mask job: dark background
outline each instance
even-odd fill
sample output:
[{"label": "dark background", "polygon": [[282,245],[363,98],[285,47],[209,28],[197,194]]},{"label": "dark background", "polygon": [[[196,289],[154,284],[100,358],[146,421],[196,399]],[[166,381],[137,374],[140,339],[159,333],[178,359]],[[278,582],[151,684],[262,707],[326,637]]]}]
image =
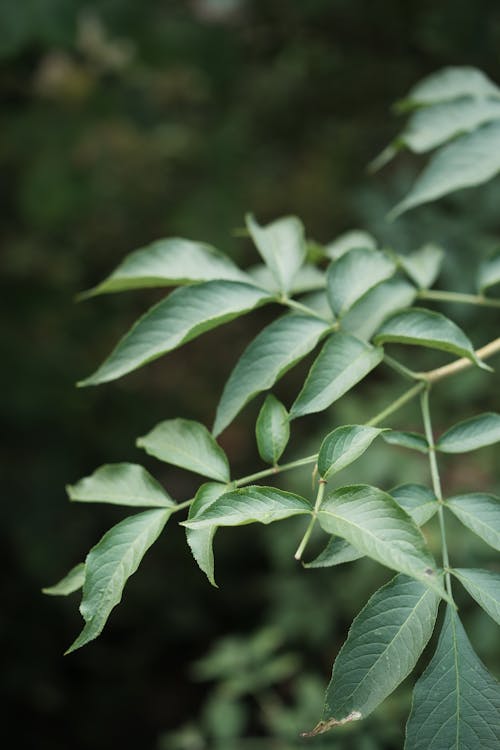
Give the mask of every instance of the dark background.
[{"label": "dark background", "polygon": [[[216,546],[219,590],[212,589],[191,560],[180,528],[172,522],[128,586],[101,639],[68,658],[61,655],[80,629],[77,594],[67,600],[44,598],[39,590],[81,560],[104,531],[125,515],[119,508],[68,506],[63,487],[110,461],[145,461],[133,441],[162,419],[182,415],[210,425],[222,385],[241,350],[271,314],[264,310],[209,335],[135,374],[97,389],[75,390],[74,382],[92,371],[134,319],[165,292],[128,293],[74,305],[73,295],[99,281],[126,253],[158,237],[176,235],[210,242],[244,264],[257,260],[248,242],[238,237],[245,211],[253,210],[262,222],[290,212],[303,217],[309,236],[322,243],[360,225],[401,251],[432,239],[443,244],[449,252],[442,285],[471,290],[478,258],[492,248],[500,229],[498,184],[461,194],[389,225],[384,214],[403,194],[420,161],[404,155],[377,177],[367,176],[366,165],[395,133],[398,126],[388,109],[419,78],[445,65],[473,64],[500,81],[500,7],[497,1],[353,0],[194,0],[190,2],[119,0],[0,0],[0,187],[1,195],[3,463],[2,478],[2,703],[18,749],[99,750],[110,747],[170,750],[295,747],[297,734],[317,721],[331,664],[354,614],[388,574],[368,561],[317,573],[301,571],[290,559],[303,527],[298,523],[263,529],[251,527],[220,533]],[[322,418],[309,417],[294,433],[296,455],[311,454],[330,425],[369,418],[405,386],[384,371]],[[411,680],[356,731],[311,742],[311,748],[401,748]],[[498,407],[498,386],[472,371],[442,388],[437,418],[439,428],[477,411]],[[429,480],[421,457],[377,450],[359,471],[372,484]],[[496,487],[494,449],[443,464],[447,491]],[[253,436],[257,402],[221,438],[238,476],[259,467]],[[499,663],[494,626],[464,600],[464,617],[475,645],[494,672]],[[444,309],[465,327],[476,345],[484,344],[498,329],[496,316],[453,307]],[[152,461],[144,462],[178,500],[189,498],[198,485],[196,478]],[[455,560],[488,564],[490,552],[453,524]],[[289,405],[307,365],[286,377],[277,392]],[[419,429],[417,410],[410,408],[401,416],[400,427]],[[308,474],[286,477],[284,485],[308,491]],[[191,664],[216,647],[212,660],[193,673]]]}]

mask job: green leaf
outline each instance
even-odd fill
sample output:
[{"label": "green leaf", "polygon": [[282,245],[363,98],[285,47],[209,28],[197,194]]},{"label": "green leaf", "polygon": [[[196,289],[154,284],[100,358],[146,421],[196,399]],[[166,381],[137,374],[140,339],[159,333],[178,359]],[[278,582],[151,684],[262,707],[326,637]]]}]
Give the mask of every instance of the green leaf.
[{"label": "green leaf", "polygon": [[435,200],[457,190],[486,182],[500,172],[500,123],[494,122],[485,125],[471,133],[460,136],[435,154],[416,180],[406,198],[394,207],[390,213],[390,218],[394,219],[410,209],[425,203]]},{"label": "green leaf", "polygon": [[463,421],[453,426],[440,437],[436,444],[436,448],[442,452],[449,453],[462,453],[478,449],[495,443],[500,441],[500,415],[495,413],[489,412],[471,418]]},{"label": "green leaf", "polygon": [[497,750],[500,745],[500,686],[475,654],[456,612],[449,606],[434,657],[415,687],[412,709],[406,732],[406,750],[486,750]]},{"label": "green leaf", "polygon": [[418,528],[407,514],[390,495],[377,488],[366,485],[354,485],[336,489],[325,498],[318,514],[318,519],[324,531],[343,537],[361,552],[388,567],[422,581],[445,597],[442,581],[435,568],[435,563]]},{"label": "green leaf", "polygon": [[[217,527],[214,525],[199,529],[186,528],[186,536],[187,542],[196,561],[200,568],[206,575],[210,583],[216,587],[214,575],[214,566],[213,541]],[[189,509],[188,520],[194,519],[217,500],[222,495],[228,491],[228,485],[210,482],[202,485],[197,492],[194,500]]]},{"label": "green leaf", "polygon": [[496,252],[493,256],[482,262],[479,268],[478,279],[478,288],[480,293],[484,294],[490,288],[500,284],[500,252]]},{"label": "green leaf", "polygon": [[303,564],[303,568],[322,568],[331,567],[360,559],[365,556],[348,542],[340,537],[332,536],[329,540],[326,546],[322,551],[315,559],[308,563]]},{"label": "green leaf", "polygon": [[398,256],[399,263],[411,280],[415,282],[420,289],[428,289],[433,285],[439,274],[444,256],[444,252],[442,248],[433,244],[427,244],[419,249],[405,256]]},{"label": "green leaf", "polygon": [[318,468],[320,476],[326,480],[350,464],[362,455],[380,433],[385,430],[363,425],[345,425],[337,428],[327,435],[323,441],[318,455]]},{"label": "green leaf", "polygon": [[148,454],[168,463],[194,472],[218,481],[227,482],[231,478],[227,456],[203,424],[195,421],[178,418],[161,422],[149,433],[136,441],[137,446],[144,449]]},{"label": "green leaf", "polygon": [[92,376],[80,382],[79,386],[94,385],[113,380],[132,371],[174,349],[202,334],[272,300],[268,293],[248,284],[229,281],[210,281],[205,283],[178,289],[148,311],[130,330],[121,340],[110,355]]},{"label": "green leaf", "polygon": [[156,509],[146,511],[127,518],[122,521],[109,530],[89,553],[85,561],[86,571],[82,601],[80,610],[85,622],[82,632],[66,652],[70,653],[96,638],[101,633],[112,610],[121,600],[122,594],[126,581],[137,569],[145,553],[156,540],[163,529],[171,513],[170,509],[160,510]]},{"label": "green leaf", "polygon": [[240,489],[234,490],[223,495],[192,520],[188,520],[181,525],[194,529],[209,527],[213,525],[222,526],[235,526],[257,522],[267,524],[297,515],[312,513],[312,508],[309,502],[300,496],[271,487],[255,486],[251,486]]},{"label": "green leaf", "polygon": [[377,243],[373,236],[362,230],[351,230],[341,235],[333,241],[326,245],[324,249],[325,255],[333,260],[335,260],[354,249],[359,248],[372,249],[376,249]]},{"label": "green leaf", "polygon": [[[290,294],[300,294],[311,291],[322,289],[326,288],[326,273],[315,266],[310,264],[307,264],[302,267],[293,280],[290,290]],[[278,293],[280,290],[280,286],[269,267],[263,264],[259,264],[250,268],[246,269],[246,273],[258,287],[265,289],[273,293]]]},{"label": "green leaf", "polygon": [[464,97],[474,97],[476,105],[482,102],[476,100],[486,98],[500,98],[500,89],[481,71],[469,66],[449,66],[428,76],[414,86],[405,98],[399,104],[399,108],[404,109],[435,104],[450,101]]},{"label": "green leaf", "polygon": [[414,308],[395,313],[382,324],[374,338],[375,344],[398,343],[423,346],[437,349],[454,354],[460,357],[465,357],[483,369],[490,370],[488,366],[479,360],[470,341],[461,329],[454,323],[440,313],[432,312],[424,308]]},{"label": "green leaf", "polygon": [[85,578],[85,563],[80,563],[75,566],[68,572],[66,576],[54,585],[42,589],[42,593],[49,595],[60,596],[66,596],[82,588]]},{"label": "green leaf", "polygon": [[84,298],[100,294],[140,288],[182,285],[217,279],[249,282],[248,276],[243,272],[227,257],[209,245],[180,238],[170,238],[159,240],[128,255],[110,276],[101,283],[80,296]]},{"label": "green leaf", "polygon": [[438,502],[433,492],[425,486],[412,483],[406,483],[391,489],[389,493],[393,498],[413,519],[418,526],[424,525],[438,510]]},{"label": "green leaf", "polygon": [[260,392],[270,388],[292,367],[308,354],[315,347],[319,340],[329,329],[329,324],[309,316],[296,314],[286,314],[263,329],[244,351],[232,372],[225,386],[218,406],[213,431],[215,437],[228,426],[243,407]]},{"label": "green leaf", "polygon": [[388,316],[396,311],[411,305],[416,297],[416,290],[414,286],[402,278],[392,278],[371,289],[352,306],[342,319],[342,330],[364,340],[369,340]]},{"label": "green leaf", "polygon": [[332,727],[343,724],[348,716],[358,719],[365,718],[411,673],[433,632],[440,600],[436,593],[420,582],[403,575],[398,575],[374,594],[352,624],[347,638],[334,663],[331,681],[326,691],[323,721],[316,730],[323,732]]},{"label": "green leaf", "polygon": [[130,506],[161,507],[173,506],[174,502],[159,483],[140,465],[124,463],[105,465],[99,468],[90,476],[82,479],[77,484],[67,487],[68,495],[71,501],[88,502],[99,502]]},{"label": "green leaf", "polygon": [[306,244],[304,234],[304,228],[301,221],[295,217],[285,217],[277,220],[265,226],[260,226],[250,213],[246,218],[246,226],[259,252],[266,264],[271,270],[279,287],[280,291],[287,292],[291,290],[295,278],[306,257]]},{"label": "green leaf", "polygon": [[336,333],[328,338],[324,346],[312,366],[302,389],[290,410],[290,418],[294,419],[304,415],[324,410],[361,380],[380,363],[383,357],[383,350],[369,345],[348,334],[342,333]]},{"label": "green leaf", "polygon": [[330,264],[327,274],[327,292],[329,301],[334,313],[339,316],[344,315],[353,305],[359,299],[374,286],[392,276],[396,269],[395,263],[383,253],[375,250],[360,248],[355,248]]},{"label": "green leaf", "polygon": [[478,569],[466,569],[460,568],[452,570],[452,572],[481,607],[500,625],[500,575],[499,573]]},{"label": "green leaf", "polygon": [[470,493],[453,497],[446,500],[446,505],[461,522],[496,550],[500,550],[500,499],[493,495],[485,493]]},{"label": "green leaf", "polygon": [[422,435],[418,433],[403,431],[390,431],[383,435],[384,440],[389,444],[418,451],[425,454],[428,453],[428,444],[426,438]]},{"label": "green leaf", "polygon": [[256,424],[256,437],[259,454],[262,460],[275,466],[283,453],[288,443],[290,435],[290,424],[287,410],[282,403],[271,394],[269,394],[266,399],[259,413]]}]

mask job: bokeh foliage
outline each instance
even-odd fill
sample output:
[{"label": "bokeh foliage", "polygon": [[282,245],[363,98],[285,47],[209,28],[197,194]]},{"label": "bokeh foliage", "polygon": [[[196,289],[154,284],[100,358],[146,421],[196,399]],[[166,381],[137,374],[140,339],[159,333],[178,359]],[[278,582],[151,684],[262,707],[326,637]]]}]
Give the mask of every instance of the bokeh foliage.
[{"label": "bokeh foliage", "polygon": [[[73,295],[101,279],[128,251],[158,237],[177,235],[211,242],[243,263],[254,261],[248,242],[237,236],[248,208],[264,221],[285,213],[298,213],[315,240],[327,241],[352,226],[362,226],[397,249],[412,249],[425,240],[440,241],[450,252],[445,272],[449,287],[459,288],[480,257],[499,241],[498,181],[489,188],[463,194],[388,225],[385,213],[401,196],[414,171],[414,158],[401,158],[375,178],[366,176],[365,165],[398,130],[388,113],[389,105],[425,74],[447,64],[472,64],[499,80],[500,10],[495,0],[441,2],[390,0],[382,5],[356,0],[227,0],[157,1],[5,0],[0,5],[1,170],[2,186],[3,413],[4,433],[3,613],[0,620],[5,644],[1,683],[19,747],[94,749],[108,746],[201,749],[200,732],[213,738],[214,747],[235,747],[235,736],[275,735],[286,749],[315,721],[329,670],[353,613],[381,581],[379,571],[367,561],[341,570],[304,573],[288,560],[292,551],[278,530],[242,529],[217,541],[221,591],[211,590],[188,557],[181,530],[172,526],[164,544],[150,553],[104,638],[84,653],[62,659],[78,622],[73,603],[44,600],[38,591],[79,560],[106,528],[121,517],[118,510],[74,508],[67,505],[63,487],[106,461],[138,460],[133,440],[160,419],[180,415],[211,423],[222,381],[253,334],[251,322],[238,322],[120,382],[81,392],[72,383],[92,371],[125,328],[158,294],[137,293],[73,305]],[[228,648],[221,635],[242,639],[232,646],[250,677],[244,657],[264,665],[267,682],[238,687],[233,667],[199,667],[197,674],[217,683],[211,690],[192,679],[187,667],[210,649]],[[399,747],[408,696],[403,687],[360,734],[358,749]],[[470,372],[443,388],[441,420],[495,406],[480,376]],[[494,486],[494,450],[472,459],[443,461],[449,492]],[[425,464],[417,456],[389,462],[387,450],[376,450],[363,478],[373,484],[421,480]],[[222,439],[241,474],[255,465],[254,409],[249,408]],[[372,382],[364,398],[352,397],[331,413],[332,424],[361,421],[386,403],[390,378]],[[472,623],[472,640],[491,664],[496,632],[479,613]],[[163,480],[176,499],[189,497],[194,487],[183,474],[163,468]],[[305,453],[316,451],[321,420],[312,417],[297,429]],[[459,318],[478,345],[492,337],[477,331],[477,313],[460,309]],[[456,561],[464,545],[480,564],[484,550],[457,526]],[[300,378],[291,372],[280,387],[284,401],[290,403]],[[408,409],[404,429],[416,428],[419,416]],[[324,741],[324,747],[344,748],[341,735]],[[255,331],[266,318],[266,311],[255,313]],[[489,313],[486,325],[494,333],[496,315]],[[175,728],[192,736],[170,737]]]}]

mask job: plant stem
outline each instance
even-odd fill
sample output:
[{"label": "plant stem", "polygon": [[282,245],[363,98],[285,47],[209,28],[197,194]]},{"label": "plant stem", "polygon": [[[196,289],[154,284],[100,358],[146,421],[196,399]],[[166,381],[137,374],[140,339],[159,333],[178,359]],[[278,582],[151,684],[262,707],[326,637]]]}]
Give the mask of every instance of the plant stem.
[{"label": "plant stem", "polygon": [[[427,372],[417,373],[419,375],[429,383],[433,383],[467,369],[473,365],[472,361],[466,358],[461,358],[449,364]],[[495,354],[500,352],[500,336],[475,352],[478,358],[484,361]]]},{"label": "plant stem", "polygon": [[488,307],[500,308],[500,299],[489,298],[482,295],[476,295],[464,293],[438,290],[420,290],[417,294],[418,298],[423,299],[466,304],[476,305]]},{"label": "plant stem", "polygon": [[249,484],[256,480],[292,469],[316,462],[318,453],[285,464],[279,465],[245,476],[234,481],[233,483],[236,488],[246,484]]},{"label": "plant stem", "polygon": [[429,401],[429,386],[421,395],[421,407],[426,437],[429,447],[429,458],[433,489],[438,502],[438,515],[442,546],[442,557],[445,574],[446,590],[452,602],[453,600],[451,585],[450,568],[445,525],[442,489],[436,455],[430,412]]},{"label": "plant stem", "polygon": [[321,479],[320,478],[317,495],[313,511],[313,515],[298,547],[295,554],[295,559],[300,560],[309,540],[316,522],[318,512],[321,506],[323,500],[326,484],[325,480]]},{"label": "plant stem", "polygon": [[394,370],[408,379],[413,380],[422,380],[423,378],[421,373],[417,373],[407,367],[395,359],[385,353],[384,354],[384,363],[386,364]]},{"label": "plant stem", "polygon": [[339,324],[325,317],[311,308],[296,300],[290,298],[286,296],[279,297],[277,301],[285,305],[290,308],[295,309],[304,313],[307,315],[317,318],[332,325],[332,330],[338,330]]},{"label": "plant stem", "polygon": [[411,400],[425,389],[426,385],[424,382],[420,382],[409,389],[382,411],[364,424],[367,426],[375,426],[379,424]]}]

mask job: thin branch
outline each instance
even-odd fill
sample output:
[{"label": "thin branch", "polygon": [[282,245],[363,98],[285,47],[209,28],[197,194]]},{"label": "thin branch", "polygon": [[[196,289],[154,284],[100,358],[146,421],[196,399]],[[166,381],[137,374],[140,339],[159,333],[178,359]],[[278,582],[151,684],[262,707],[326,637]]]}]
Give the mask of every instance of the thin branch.
[{"label": "thin branch", "polygon": [[500,299],[495,299],[486,297],[483,295],[476,295],[456,292],[437,290],[419,290],[417,294],[418,298],[423,299],[447,302],[455,303],[468,304],[486,307],[500,308]]},{"label": "thin branch", "polygon": [[[449,364],[433,370],[415,374],[430,383],[433,383],[458,373],[472,366],[474,362],[464,357]],[[500,352],[500,337],[476,351],[476,355],[483,361]]]}]

